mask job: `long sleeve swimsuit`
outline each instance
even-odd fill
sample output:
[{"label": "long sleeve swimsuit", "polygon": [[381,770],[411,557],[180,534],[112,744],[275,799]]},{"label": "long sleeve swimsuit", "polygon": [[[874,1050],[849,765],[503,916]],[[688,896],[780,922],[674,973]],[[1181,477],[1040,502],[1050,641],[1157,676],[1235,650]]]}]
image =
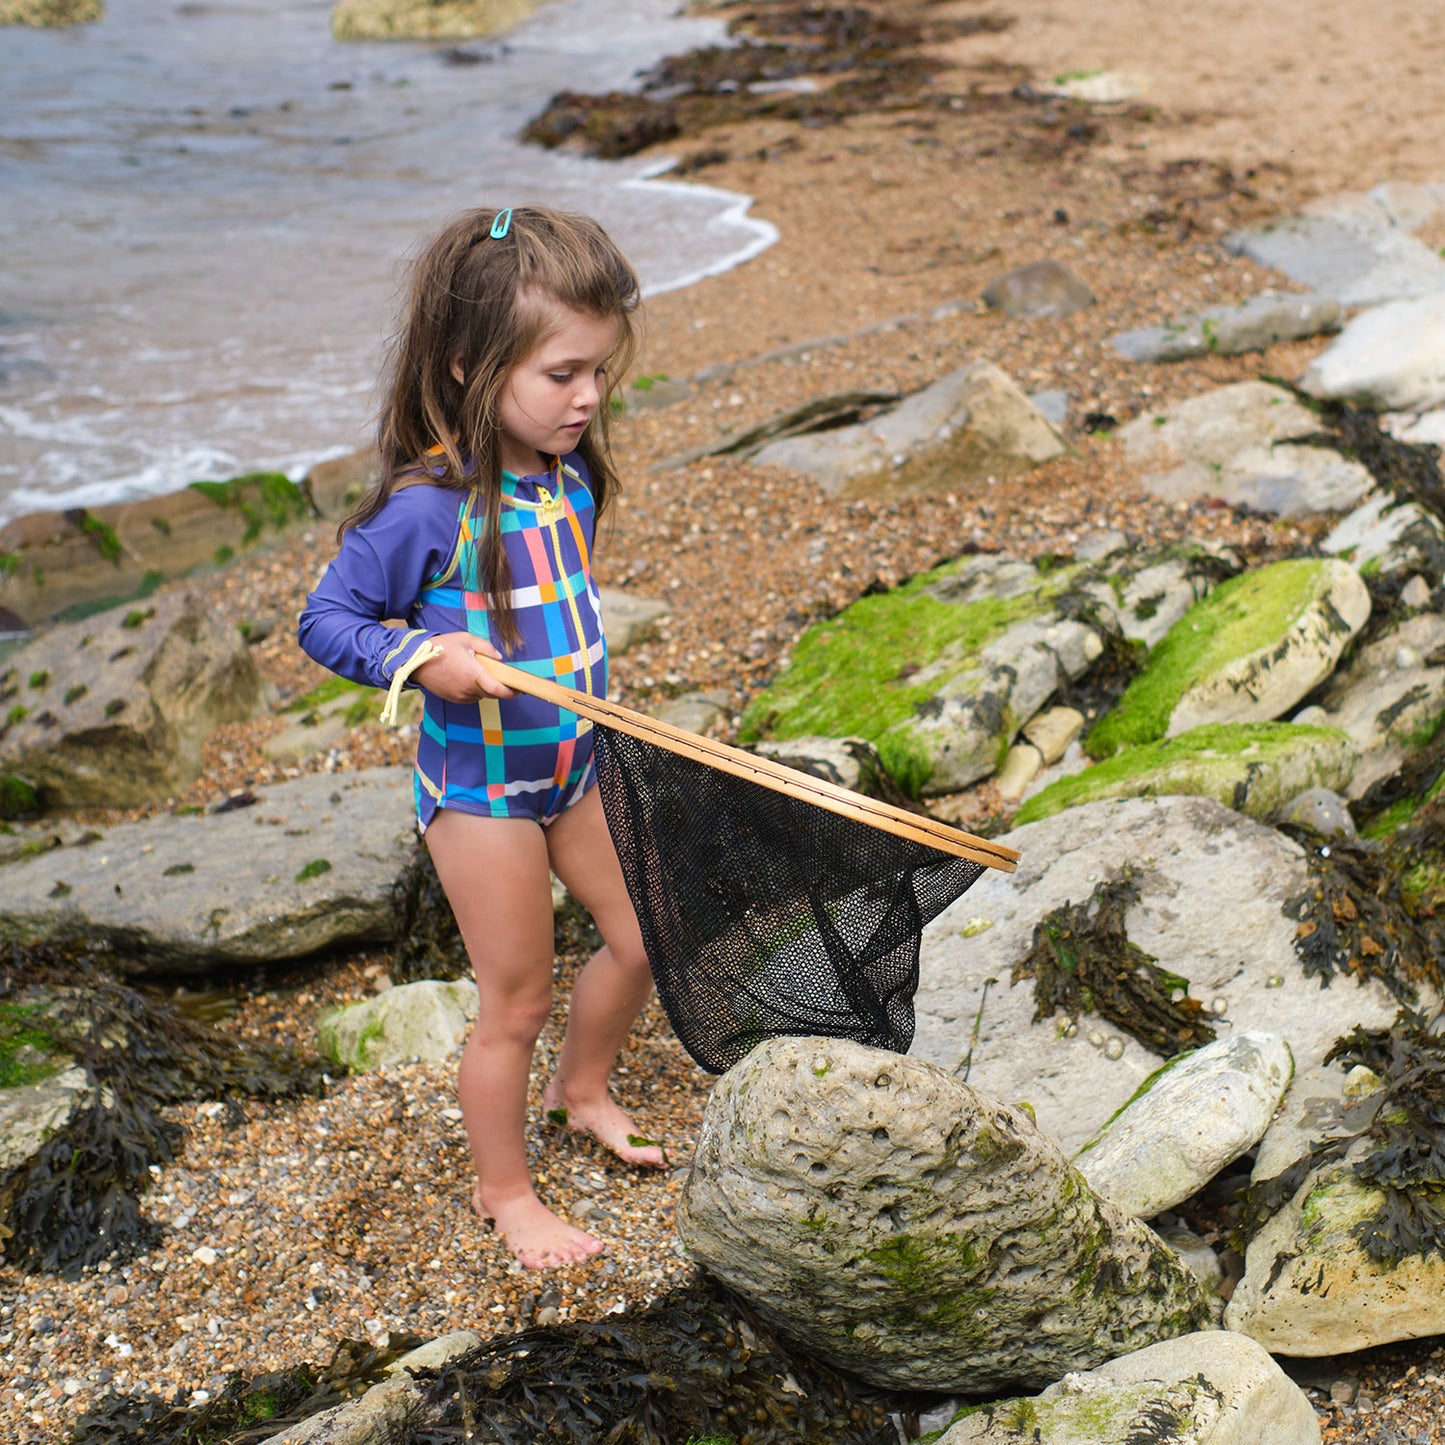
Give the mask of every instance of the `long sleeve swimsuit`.
[{"label": "long sleeve swimsuit", "polygon": [[[480,497],[472,490],[421,482],[397,489],[374,518],[346,532],[338,554],[307,601],[299,622],[299,644],[315,661],[353,681],[385,689],[422,644],[434,635],[464,631],[489,640],[507,657],[490,624],[487,581],[478,575],[478,542],[483,522]],[[416,759],[415,794],[419,830],[424,831],[439,807],[496,817],[531,817],[544,825],[579,800],[595,781],[590,724],[571,712],[527,695],[454,703],[426,693]],[[520,477],[503,473],[501,530],[511,570],[511,600],[520,640],[507,661],[537,675],[601,697],[607,694],[607,660],[599,597],[589,569],[596,511],[585,463],[574,453],[558,459],[552,472]],[[382,625],[386,619],[405,619],[405,629]]]}]

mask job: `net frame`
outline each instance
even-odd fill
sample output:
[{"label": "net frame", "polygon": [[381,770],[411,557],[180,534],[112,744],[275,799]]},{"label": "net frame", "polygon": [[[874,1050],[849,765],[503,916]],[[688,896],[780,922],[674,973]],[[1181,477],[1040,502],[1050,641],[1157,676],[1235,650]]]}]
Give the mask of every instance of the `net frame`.
[{"label": "net frame", "polygon": [[[663,1006],[678,1037],[697,1063],[716,1074],[726,1071],[763,1037],[810,1035],[845,1037],[904,1054],[911,1045],[921,930],[987,870],[1015,871],[1017,850],[478,654],[478,660],[499,682],[582,716],[595,725],[601,798]],[[715,848],[697,848],[695,826],[677,831],[678,797],[689,796],[728,837]],[[674,864],[653,840],[657,829],[680,850]],[[763,941],[780,928],[792,931],[785,949]],[[773,801],[752,793],[751,784],[769,791]],[[836,816],[829,824],[813,808]]]}]

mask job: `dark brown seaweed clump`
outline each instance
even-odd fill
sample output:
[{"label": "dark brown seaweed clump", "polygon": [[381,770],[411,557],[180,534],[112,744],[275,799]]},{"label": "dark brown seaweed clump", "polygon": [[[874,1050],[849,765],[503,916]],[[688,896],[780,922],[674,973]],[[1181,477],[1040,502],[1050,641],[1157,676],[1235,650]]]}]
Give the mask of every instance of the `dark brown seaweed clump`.
[{"label": "dark brown seaweed clump", "polygon": [[1188,980],[1159,967],[1156,960],[1128,940],[1125,925],[1126,909],[1139,898],[1139,888],[1127,868],[1118,878],[1100,883],[1085,904],[1066,903],[1048,914],[1036,925],[1030,952],[1013,967],[1012,980],[1035,979],[1036,1022],[1057,1012],[1098,1014],[1161,1057],[1168,1058],[1212,1041],[1216,1032],[1203,1016],[1202,1003],[1188,996]]},{"label": "dark brown seaweed clump", "polygon": [[1418,1001],[1420,984],[1440,988],[1440,955],[1404,894],[1399,854],[1406,846],[1403,838],[1396,849],[1366,843],[1337,841],[1322,844],[1303,832],[1286,828],[1308,851],[1309,882],[1303,892],[1285,901],[1284,912],[1298,921],[1294,946],[1305,974],[1326,986],[1340,974],[1361,981],[1370,977],[1381,982],[1402,1005],[1412,1006]]},{"label": "dark brown seaweed clump", "polygon": [[86,1072],[90,1098],[34,1155],[0,1177],[0,1233],[6,1257],[24,1271],[59,1273],[70,1279],[105,1258],[130,1259],[153,1244],[159,1228],[141,1214],[140,1199],[150,1182],[149,1167],[173,1161],[184,1141],[184,1129],[162,1112],[169,1105],[195,1098],[229,1100],[239,1123],[238,1097],[276,1099],[324,1092],[322,1065],[275,1046],[248,1044],[183,1015],[175,1006],[117,981],[108,972],[109,959],[81,948],[12,944],[0,961],[0,1016],[23,1019],[27,1037],[41,1036],[48,1054],[74,1059]]},{"label": "dark brown seaweed clump", "polygon": [[1440,1181],[1445,1179],[1445,1038],[1428,1027],[1419,1015],[1402,1011],[1389,1028],[1367,1030],[1359,1026],[1335,1042],[1324,1061],[1369,1068],[1382,1082],[1382,1088],[1352,1106],[1364,1120],[1354,1131],[1316,1142],[1304,1157],[1275,1178],[1253,1184],[1241,1193],[1243,1234],[1250,1237],[1297,1192],[1312,1172],[1343,1157],[1360,1139],[1372,1146],[1351,1164],[1359,1182],[1381,1192],[1381,1205],[1357,1225],[1353,1235],[1371,1261],[1393,1268],[1409,1256],[1445,1255],[1445,1203],[1440,1196]]},{"label": "dark brown seaweed clump", "polygon": [[743,1304],[705,1276],[634,1314],[532,1329],[490,1340],[438,1371],[420,1372],[418,1378],[431,1381],[429,1423],[401,1438],[409,1445],[487,1439],[506,1445],[674,1445],[706,1438],[766,1445],[894,1445],[899,1436],[888,1415],[903,1399],[872,1392],[828,1367],[790,1350]]},{"label": "dark brown seaweed clump", "polygon": [[966,35],[1003,30],[1012,22],[995,16],[941,18],[927,15],[928,6],[907,7],[917,13],[900,16],[898,4],[845,6],[771,6],[741,11],[728,23],[734,45],[705,47],[664,59],[644,76],[641,91],[594,96],[572,91],[560,92],[524,131],[522,138],[551,148],[568,142],[595,156],[614,158],[636,153],[645,147],[727,123],[762,117],[813,124],[833,122],[851,114],[887,106],[921,103],[944,62],[917,53],[921,47]]},{"label": "dark brown seaweed clump", "polygon": [[68,1445],[254,1445],[309,1417],[356,1397],[381,1378],[384,1368],[398,1356],[422,1342],[416,1336],[392,1334],[384,1348],[360,1341],[341,1340],[327,1366],[302,1364],[283,1371],[268,1372],[249,1379],[233,1374],[222,1392],[199,1408],[184,1404],[182,1390],[170,1402],[153,1393],[125,1394],[111,1391],[79,1418]]}]

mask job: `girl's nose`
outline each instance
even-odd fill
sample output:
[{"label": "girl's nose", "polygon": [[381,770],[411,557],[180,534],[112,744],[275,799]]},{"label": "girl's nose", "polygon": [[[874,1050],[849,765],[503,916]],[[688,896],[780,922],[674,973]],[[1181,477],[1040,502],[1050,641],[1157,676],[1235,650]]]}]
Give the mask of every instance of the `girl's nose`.
[{"label": "girl's nose", "polygon": [[600,400],[600,388],[596,376],[587,376],[581,379],[574,396],[574,404],[581,409],[590,410],[595,409]]}]

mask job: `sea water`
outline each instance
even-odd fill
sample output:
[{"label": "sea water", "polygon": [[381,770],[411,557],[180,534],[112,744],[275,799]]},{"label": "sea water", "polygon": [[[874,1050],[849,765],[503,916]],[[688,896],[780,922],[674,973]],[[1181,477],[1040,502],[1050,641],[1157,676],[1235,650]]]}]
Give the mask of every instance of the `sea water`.
[{"label": "sea water", "polygon": [[747,197],[657,177],[639,162],[597,162],[520,143],[518,133],[557,90],[622,90],[660,56],[724,39],[718,20],[675,14],[677,0],[552,0],[506,36],[461,42],[337,42],[330,36],[330,0],[108,0],[100,23],[61,30],[0,29],[0,521],[34,510],[97,505],[263,468],[299,476],[313,461],[359,448],[372,430],[377,375],[396,314],[403,259],[423,235],[465,206],[544,203],[597,215],[635,262],[648,293],[663,292],[740,263],[776,238],[771,226],[747,216]]}]

